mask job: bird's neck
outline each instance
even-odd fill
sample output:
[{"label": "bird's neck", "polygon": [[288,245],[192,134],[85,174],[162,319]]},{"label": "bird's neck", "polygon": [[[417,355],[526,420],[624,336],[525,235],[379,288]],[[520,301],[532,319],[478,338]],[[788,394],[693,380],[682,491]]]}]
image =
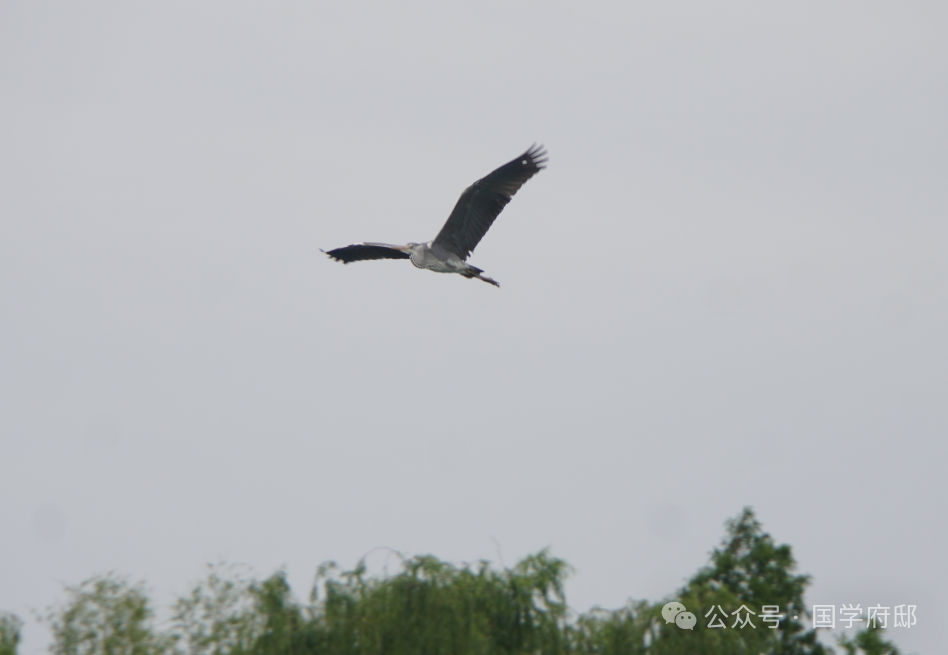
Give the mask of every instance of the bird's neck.
[{"label": "bird's neck", "polygon": [[427,251],[426,244],[413,244],[411,248],[410,260],[415,267],[424,269],[426,267],[427,257]]}]

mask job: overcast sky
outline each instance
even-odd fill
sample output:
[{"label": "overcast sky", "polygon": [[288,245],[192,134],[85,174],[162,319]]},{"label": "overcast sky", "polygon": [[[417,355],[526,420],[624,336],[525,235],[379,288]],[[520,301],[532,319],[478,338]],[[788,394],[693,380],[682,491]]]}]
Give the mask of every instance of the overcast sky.
[{"label": "overcast sky", "polygon": [[[508,565],[546,546],[576,567],[566,592],[575,610],[668,596],[701,566],[723,535],[723,522],[749,504],[776,541],[791,544],[802,571],[814,576],[808,603],[917,605],[917,626],[888,632],[901,647],[923,653],[942,649],[948,604],[946,440],[948,417],[948,10],[939,2],[639,3],[321,3],[9,3],[0,6],[0,608],[27,618],[23,655],[43,653],[49,637],[30,614],[63,598],[62,587],[111,570],[148,581],[159,604],[187,591],[210,561],[245,562],[263,576],[284,565],[297,592],[305,596],[318,563],[332,558],[347,568],[376,546],[459,561],[487,559]],[[463,188],[536,143],[548,146],[550,165],[521,189],[469,260],[503,286],[425,272],[399,260],[340,265],[318,251],[365,240],[401,243],[433,239]],[[386,557],[378,550],[368,560],[380,570]]]}]

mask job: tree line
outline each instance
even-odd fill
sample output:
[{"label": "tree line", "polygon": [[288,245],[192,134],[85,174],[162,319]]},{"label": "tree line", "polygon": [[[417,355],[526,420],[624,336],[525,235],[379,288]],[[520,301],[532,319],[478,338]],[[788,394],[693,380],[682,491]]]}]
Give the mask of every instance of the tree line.
[{"label": "tree line", "polygon": [[[831,655],[835,650],[818,641],[816,630],[806,627],[804,597],[811,577],[797,573],[790,545],[777,545],[748,508],[728,522],[724,541],[711,554],[710,561],[670,598],[659,602],[632,601],[618,610],[594,609],[582,615],[569,610],[563,588],[570,566],[545,550],[527,557],[511,568],[498,569],[487,562],[457,566],[428,555],[404,560],[399,574],[368,576],[363,560],[354,570],[344,571],[331,562],[320,566],[308,600],[297,600],[282,570],[261,581],[243,574],[238,567],[213,566],[204,580],[171,607],[170,619],[159,625],[144,585],[114,574],[98,576],[66,590],[66,601],[49,609],[44,619],[52,634],[51,655],[733,655]],[[847,655],[900,655],[881,628],[869,625],[852,636],[836,635],[836,644]],[[0,655],[16,655],[22,623],[15,615],[0,612]],[[744,623],[711,627],[704,614],[713,607],[747,609]]]}]

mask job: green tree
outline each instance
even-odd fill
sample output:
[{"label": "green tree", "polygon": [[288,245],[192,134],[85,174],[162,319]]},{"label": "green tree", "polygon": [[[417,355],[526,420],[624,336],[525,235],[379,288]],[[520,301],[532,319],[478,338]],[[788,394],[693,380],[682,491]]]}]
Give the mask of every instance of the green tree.
[{"label": "green tree", "polygon": [[513,569],[498,571],[483,561],[474,566],[458,567],[427,555],[404,561],[401,573],[384,578],[368,577],[363,562],[351,571],[341,572],[332,563],[320,567],[309,606],[295,600],[282,572],[248,588],[262,627],[251,650],[256,655],[336,654],[341,655],[512,655],[522,653],[569,653],[565,627],[567,610],[562,587],[567,571],[566,564],[543,551],[522,560]]},{"label": "green tree", "polygon": [[207,578],[196,585],[189,595],[178,599],[173,608],[171,633],[177,648],[188,655],[237,655],[249,652],[264,630],[264,617],[258,609],[254,591],[256,586],[238,567],[219,565],[209,567]]},{"label": "green tree", "polygon": [[565,653],[569,649],[563,630],[567,610],[562,586],[568,569],[564,562],[542,551],[524,559],[512,569],[499,571],[482,562],[473,567],[456,567],[431,556],[422,556],[405,561],[401,574],[383,579],[367,578],[362,564],[353,571],[335,575],[333,566],[321,567],[316,590],[322,585],[325,598],[314,607],[310,644],[341,655],[477,655],[495,653],[503,655],[528,652]]},{"label": "green tree", "polygon": [[17,651],[17,647],[20,640],[20,631],[22,627],[22,621],[15,615],[8,613],[0,612],[0,655],[16,655]]},{"label": "green tree", "polygon": [[768,652],[777,655],[823,655],[831,652],[818,641],[815,630],[806,630],[801,620],[807,614],[803,595],[810,582],[810,576],[794,573],[796,566],[791,547],[787,544],[777,545],[769,534],[765,533],[750,507],[745,507],[739,516],[727,522],[727,533],[721,545],[712,552],[710,565],[698,572],[689,582],[681,595],[686,606],[692,601],[695,607],[708,608],[714,605],[736,609],[743,604],[759,614],[764,606],[777,606],[784,617],[779,623],[779,629],[770,629],[757,619],[757,629],[750,631],[746,628],[719,630],[722,644],[729,640],[736,640],[728,646],[745,647],[748,652]]},{"label": "green tree", "polygon": [[68,600],[63,606],[51,609],[47,617],[53,636],[53,643],[50,648],[51,655],[157,655],[171,650],[171,639],[156,633],[153,628],[153,616],[143,584],[132,585],[124,578],[111,574],[87,580],[76,587],[67,587]]},{"label": "green tree", "polygon": [[312,646],[324,644],[314,622],[308,619],[310,609],[300,605],[293,597],[284,573],[280,571],[261,583],[254,585],[251,589],[261,626],[261,631],[253,646],[253,653],[264,655],[290,655],[296,653],[323,652],[319,649],[314,651]]},{"label": "green tree", "polygon": [[[693,630],[680,629],[675,623],[667,623],[660,613],[665,602],[653,604],[635,603],[615,612],[595,611],[579,618],[574,629],[574,640],[577,652],[599,655],[702,655],[752,653],[767,653],[773,655],[828,655],[831,651],[818,642],[814,629],[807,631],[797,617],[805,615],[803,595],[809,581],[809,576],[794,574],[796,565],[789,545],[776,545],[771,537],[763,531],[751,508],[745,508],[739,516],[726,523],[727,533],[721,545],[712,552],[709,565],[700,570],[674,597],[699,619]],[[743,606],[758,615],[764,605],[778,606],[784,617],[777,629],[771,629],[756,616],[742,613],[752,624],[735,625],[737,617],[729,615]],[[710,628],[703,614],[713,607],[726,608],[726,628]]]},{"label": "green tree", "polygon": [[837,636],[837,642],[848,655],[900,655],[900,651],[890,642],[882,639],[883,629],[876,624],[864,628],[855,634],[852,638],[848,638],[844,635]]}]

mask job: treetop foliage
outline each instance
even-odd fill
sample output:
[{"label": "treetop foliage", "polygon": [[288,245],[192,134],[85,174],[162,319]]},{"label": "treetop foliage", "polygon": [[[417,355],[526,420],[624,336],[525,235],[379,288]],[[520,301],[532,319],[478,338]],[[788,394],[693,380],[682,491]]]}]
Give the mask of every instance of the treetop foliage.
[{"label": "treetop foliage", "polygon": [[[804,593],[811,579],[797,572],[790,545],[776,545],[747,507],[741,514],[727,523],[727,535],[704,566],[674,596],[656,603],[632,601],[618,611],[596,608],[582,615],[569,611],[563,588],[570,566],[545,550],[527,557],[509,569],[497,569],[485,561],[457,566],[428,555],[403,560],[400,573],[381,577],[368,575],[364,561],[348,572],[331,563],[320,565],[308,603],[297,601],[282,570],[259,582],[237,567],[211,566],[206,579],[173,605],[167,629],[159,630],[143,585],[109,573],[67,589],[67,602],[50,610],[47,619],[53,635],[52,655],[705,655],[717,654],[828,655],[833,651],[818,641],[814,630],[805,627]],[[662,607],[671,599],[698,613],[714,605],[727,608],[777,606],[784,617],[776,630],[760,622],[745,629],[713,629],[700,620],[688,630],[662,618]],[[900,655],[878,629],[866,629],[849,638],[836,639],[847,655]],[[0,655],[15,655],[21,623],[14,616],[0,614]]]},{"label": "treetop foliage", "polygon": [[22,622],[15,615],[3,612],[0,612],[0,655],[15,655],[20,638],[20,630],[22,626]]},{"label": "treetop foliage", "polygon": [[171,643],[168,638],[155,632],[152,625],[153,614],[143,584],[132,585],[126,579],[111,573],[106,575],[88,580],[76,587],[67,587],[68,602],[61,608],[50,612],[47,618],[54,640],[50,650],[53,655],[158,655],[167,651]]}]

